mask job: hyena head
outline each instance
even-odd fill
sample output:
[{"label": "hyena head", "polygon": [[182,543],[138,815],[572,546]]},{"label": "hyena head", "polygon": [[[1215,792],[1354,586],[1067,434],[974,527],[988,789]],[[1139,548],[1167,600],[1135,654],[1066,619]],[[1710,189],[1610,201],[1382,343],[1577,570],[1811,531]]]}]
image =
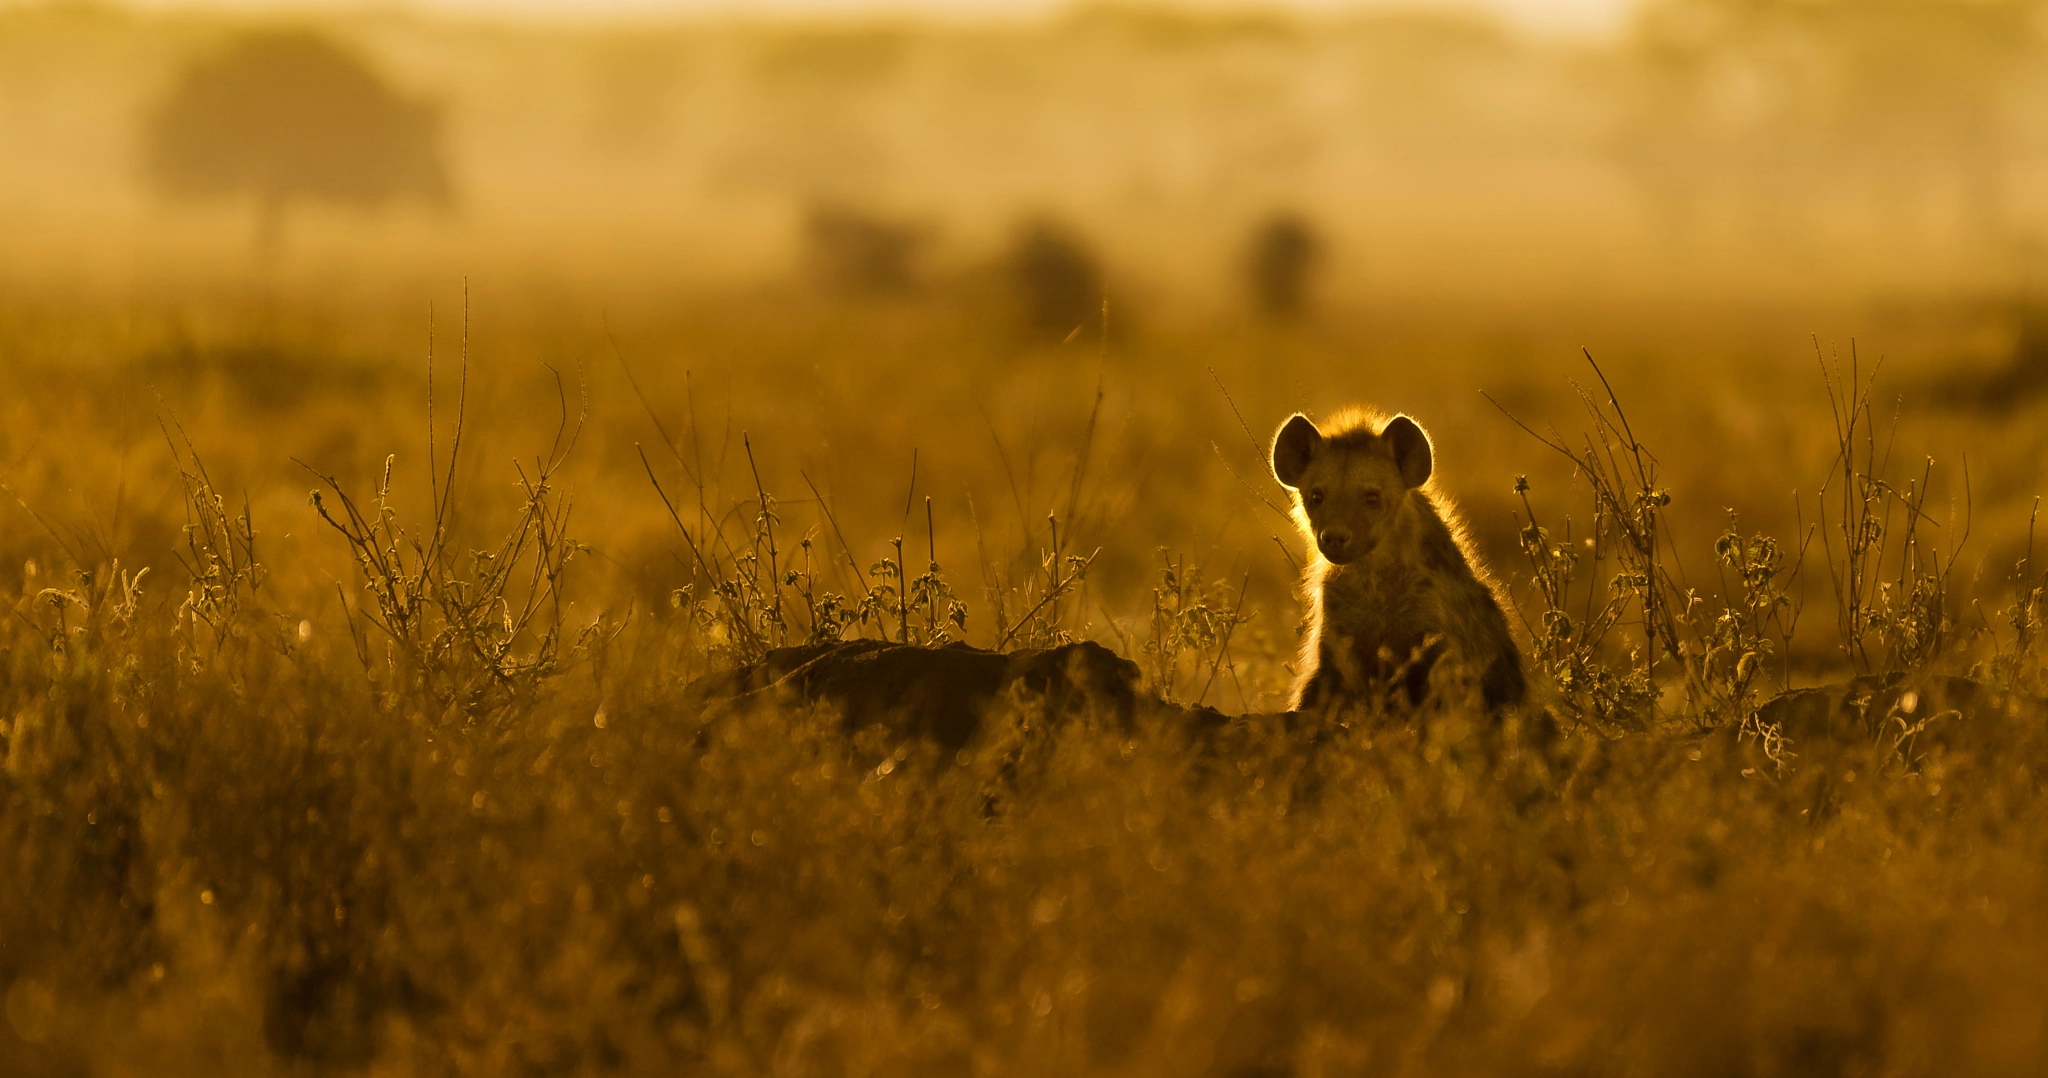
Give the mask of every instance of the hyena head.
[{"label": "hyena head", "polygon": [[1346,424],[1327,436],[1303,415],[1296,414],[1281,426],[1272,445],[1272,466],[1275,477],[1297,495],[1297,521],[1302,523],[1327,561],[1340,565],[1368,556],[1390,531],[1407,493],[1425,483],[1432,473],[1432,446],[1420,426],[1404,415],[1397,415],[1375,430],[1371,423]]}]

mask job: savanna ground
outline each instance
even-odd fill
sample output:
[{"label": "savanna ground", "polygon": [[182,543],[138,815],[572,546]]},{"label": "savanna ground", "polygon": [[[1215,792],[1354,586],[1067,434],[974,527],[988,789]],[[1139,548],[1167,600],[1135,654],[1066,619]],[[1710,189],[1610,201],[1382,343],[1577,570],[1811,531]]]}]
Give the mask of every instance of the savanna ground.
[{"label": "savanna ground", "polygon": [[[915,579],[935,554],[965,626],[931,580],[907,597],[909,633],[1008,647],[1092,637],[1140,661],[1156,691],[1238,712],[1277,708],[1298,613],[1286,590],[1299,547],[1258,499],[1279,497],[1230,405],[1261,435],[1291,408],[1367,398],[1422,415],[1436,434],[1443,477],[1529,618],[1545,609],[1518,537],[1516,475],[1553,537],[1593,519],[1586,479],[1476,397],[1482,387],[1539,430],[1596,431],[1566,380],[1599,385],[1584,358],[1527,324],[1513,369],[1494,363],[1507,329],[1473,341],[1380,317],[1291,329],[1165,324],[1100,341],[1021,347],[990,331],[1001,313],[942,298],[877,308],[773,294],[661,315],[564,316],[475,289],[464,400],[460,292],[434,307],[430,459],[426,310],[240,309],[233,333],[142,317],[95,341],[81,324],[18,316],[9,328],[4,917],[7,1060],[18,1073],[158,1073],[360,1067],[383,1073],[647,1071],[2029,1073],[2042,1057],[2043,751],[2032,726],[1997,727],[1963,750],[1911,755],[1880,739],[1826,794],[1727,735],[1776,686],[1847,675],[1820,536],[1792,576],[1799,527],[1836,458],[1826,384],[1809,340],[1756,349],[1722,330],[1603,328],[1647,343],[1602,365],[1636,432],[1660,456],[1668,564],[1714,613],[1750,592],[1714,552],[1730,506],[1783,540],[1785,572],[1751,577],[1805,605],[1788,649],[1769,626],[1701,667],[1721,697],[1689,697],[1679,661],[1662,659],[1656,691],[1583,679],[1631,673],[1644,621],[1624,589],[1621,617],[1569,693],[1538,676],[1563,736],[1534,749],[1453,708],[1422,722],[1360,722],[1312,758],[1275,727],[1218,765],[1172,729],[1065,728],[1026,783],[972,750],[953,761],[793,708],[706,720],[676,702],[692,677],[814,632],[805,599],[846,598],[845,635],[900,636],[905,622],[885,596],[863,625],[845,536],[870,588],[887,586],[898,535]],[[1963,520],[1959,457],[1970,452],[1974,523],[1948,588],[1948,645],[1902,659],[1871,629],[1870,664],[1960,671],[2004,652],[2003,680],[2040,691],[2008,623],[2039,427],[1945,410],[1909,394],[1890,462],[1904,491],[1926,446],[1942,448],[1924,555],[1938,571]],[[363,535],[401,568],[372,577],[321,510]],[[782,619],[757,535],[763,490],[772,500]],[[1582,548],[1579,588],[1623,570],[1611,522],[1600,562]],[[447,537],[423,574],[415,542],[433,546],[437,497]],[[1930,376],[1909,359],[1888,364],[1879,386]],[[1048,606],[1046,574],[1085,575]]]},{"label": "savanna ground", "polygon": [[[181,237],[234,220],[189,267],[180,240],[118,260],[118,228],[66,263],[51,224],[0,262],[0,1072],[50,1073],[2038,1074],[2048,1057],[2048,751],[2038,709],[1938,717],[1952,737],[1882,715],[1877,737],[1786,743],[1756,707],[1783,690],[1857,676],[1968,676],[2018,699],[2041,696],[2035,502],[2048,454],[2041,318],[2029,296],[1949,273],[1950,262],[1858,255],[1855,287],[1789,257],[1772,279],[1822,279],[1782,295],[1691,287],[1546,291],[1532,241],[1501,257],[1523,277],[1468,252],[1443,255],[1443,277],[1503,272],[1464,291],[1393,283],[1416,255],[1369,245],[1362,276],[1301,319],[1147,289],[1143,271],[1111,272],[1107,325],[1025,328],[1014,279],[963,258],[883,295],[852,295],[800,275],[567,261],[556,279],[427,230],[338,242],[346,218],[310,215],[297,252],[252,274],[244,220],[177,217]],[[1508,586],[1538,689],[1526,716],[1502,725],[1453,703],[1303,732],[1273,718],[1290,680],[1300,605],[1263,441],[1286,415],[1364,402],[1419,417],[1434,437],[1441,485]],[[1073,715],[1049,731],[1028,698],[956,755],[882,730],[846,732],[828,707],[705,708],[683,690],[705,674],[820,636],[964,641],[986,649],[1098,640],[1140,664],[1147,690],[1246,716],[1221,742]],[[199,34],[200,22],[140,31],[110,14],[56,7],[43,22],[98,43],[81,54],[116,69],[137,43]],[[467,224],[506,210],[479,178]],[[420,24],[364,17],[404,47]],[[1459,29],[1458,56],[1509,48]]]}]

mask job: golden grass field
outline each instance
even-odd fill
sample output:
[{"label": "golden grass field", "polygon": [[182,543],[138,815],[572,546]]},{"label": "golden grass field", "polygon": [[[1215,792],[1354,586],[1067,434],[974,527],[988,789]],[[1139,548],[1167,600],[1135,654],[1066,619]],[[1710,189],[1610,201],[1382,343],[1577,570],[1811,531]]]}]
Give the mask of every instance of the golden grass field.
[{"label": "golden grass field", "polygon": [[[1087,19],[1020,31],[562,33],[371,14],[332,22],[449,104],[459,194],[452,218],[306,207],[273,253],[252,252],[246,205],[182,208],[137,190],[115,137],[59,123],[65,102],[119,116],[229,19],[41,7],[0,12],[8,165],[0,190],[18,238],[0,264],[0,958],[0,1072],[15,1074],[1083,1074],[2030,1075],[2048,1062],[2048,757],[2038,704],[1947,718],[1957,735],[1780,744],[1755,714],[1777,692],[1865,675],[1960,676],[2038,702],[2042,572],[2029,547],[2048,439],[2025,242],[1990,244],[1945,219],[1898,240],[1826,187],[1815,235],[1728,230],[1683,243],[1605,212],[1583,106],[1617,61],[1422,19],[1475,74],[1479,115],[1517,101],[1573,136],[1526,136],[1436,116],[1459,136],[1418,149],[1394,108],[1352,136],[1392,152],[1372,197],[1401,211],[1345,217],[1342,152],[1207,186],[1165,167],[1136,193],[1058,114],[1231,118],[1217,140],[1272,133],[1248,84],[1292,102],[1275,70],[1361,63],[1406,88],[1436,77],[1372,59],[1385,27]],[[1279,722],[1299,627],[1295,537],[1262,454],[1283,418],[1361,403],[1415,415],[1434,437],[1440,482],[1516,602],[1537,703],[1507,724],[1457,706],[1355,720],[1309,738]],[[795,704],[714,710],[684,697],[694,678],[829,633],[937,644],[940,633],[988,649],[1093,639],[1140,663],[1149,692],[1244,718],[1221,755],[1167,723],[1126,730],[1083,714],[1008,756],[1040,716],[1022,699],[957,757]],[[813,173],[867,177],[829,196],[880,214],[950,213],[930,263],[904,288],[850,293],[804,263],[802,218]],[[1293,189],[1336,249],[1316,306],[1291,321],[1247,310],[1229,266],[1245,224]],[[1107,281],[1071,333],[1023,327],[1004,237],[1035,211],[1096,239]],[[1000,154],[945,125],[959,71],[1004,109],[1041,102],[1039,200],[1004,195]],[[652,116],[552,98],[520,128],[515,67],[697,82]],[[753,133],[736,154],[781,178],[706,180],[659,202],[717,121]],[[890,149],[866,175],[785,156],[848,129]],[[893,578],[917,590],[823,632],[817,611]],[[1515,145],[1520,172],[1445,190],[1431,177]],[[1656,520],[1648,583],[1630,584],[1624,521]],[[1604,488],[1515,423],[1611,461]],[[2031,143],[2019,142],[2009,231],[2025,235]],[[1518,217],[1484,186],[1550,176]],[[796,85],[740,94],[746,51]],[[1212,99],[1130,71],[1210,71]],[[1861,547],[1858,622],[1838,585]],[[1671,619],[1671,653],[1644,643],[1658,609]],[[657,146],[661,166],[590,164]],[[1561,639],[1548,608],[1605,637]],[[1844,472],[1843,401],[1859,405]]]}]

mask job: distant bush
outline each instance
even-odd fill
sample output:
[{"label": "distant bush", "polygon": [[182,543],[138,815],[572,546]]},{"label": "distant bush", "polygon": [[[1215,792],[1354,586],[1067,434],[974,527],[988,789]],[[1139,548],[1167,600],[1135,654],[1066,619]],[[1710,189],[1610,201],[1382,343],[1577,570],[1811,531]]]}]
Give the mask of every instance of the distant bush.
[{"label": "distant bush", "polygon": [[275,30],[248,33],[187,67],[146,122],[143,156],[147,177],[166,195],[198,199],[251,198],[257,203],[257,246],[270,253],[280,245],[285,217],[293,204],[311,201],[370,207],[410,193],[436,202],[448,198],[448,182],[439,144],[439,120],[432,106],[405,99],[359,57],[327,37],[311,31]]},{"label": "distant bush", "polygon": [[2033,405],[2048,389],[2048,306],[2032,300],[2007,304],[1998,318],[2007,340],[1995,365],[1982,370],[1960,364],[1937,373],[1930,387],[1933,398],[1947,405],[1980,410],[1992,414],[2005,414]]},{"label": "distant bush", "polygon": [[916,282],[918,256],[925,245],[927,230],[915,222],[890,218],[843,203],[824,201],[812,204],[805,223],[804,242],[809,272],[819,283],[839,292],[862,294],[902,292]]},{"label": "distant bush", "polygon": [[1023,328],[1032,335],[1056,334],[1063,337],[1099,315],[1105,281],[1098,256],[1066,226],[1043,217],[1028,220],[1018,227],[1004,260],[1007,279],[1016,299]]},{"label": "distant bush", "polygon": [[1266,317],[1280,319],[1296,317],[1304,313],[1311,300],[1315,274],[1322,260],[1325,244],[1308,219],[1294,212],[1279,212],[1267,218],[1253,229],[1245,256],[1246,282],[1255,308]]}]

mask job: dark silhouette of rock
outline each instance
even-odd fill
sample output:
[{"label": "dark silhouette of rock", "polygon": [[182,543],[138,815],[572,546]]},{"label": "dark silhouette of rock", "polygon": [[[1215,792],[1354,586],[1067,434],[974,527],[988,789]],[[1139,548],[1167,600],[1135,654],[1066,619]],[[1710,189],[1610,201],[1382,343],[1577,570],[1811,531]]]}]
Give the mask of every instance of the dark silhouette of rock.
[{"label": "dark silhouette of rock", "polygon": [[192,199],[251,198],[256,204],[258,249],[267,256],[278,249],[287,212],[293,204],[315,201],[358,206],[379,205],[401,195],[416,195],[437,203],[448,199],[448,182],[439,146],[439,120],[433,107],[399,96],[364,60],[321,34],[304,30],[270,30],[246,33],[185,69],[147,120],[142,157],[147,177],[165,194]]},{"label": "dark silhouette of rock", "polygon": [[1823,747],[1900,742],[1955,746],[1968,736],[1965,728],[2001,721],[2040,721],[2048,716],[2048,702],[2019,693],[2003,692],[1968,678],[1937,675],[1910,677],[1870,675],[1827,686],[1792,690],[1770,700],[1758,709],[1758,721],[1773,726],[1795,746]]},{"label": "dark silhouette of rock", "polygon": [[[838,709],[848,734],[879,725],[902,737],[923,737],[952,753],[972,743],[991,711],[1011,701],[1039,709],[1048,725],[1086,716],[1130,730],[1145,721],[1187,737],[1207,754],[1228,757],[1245,738],[1286,737],[1313,753],[1338,729],[1365,725],[1431,723],[1435,707],[1340,714],[1292,712],[1227,716],[1206,707],[1188,708],[1160,700],[1145,690],[1136,664],[1093,642],[1000,654],[957,643],[940,649],[858,640],[773,650],[760,662],[698,679],[685,692],[687,705],[717,712],[751,706],[826,705]],[[1868,677],[1829,686],[1792,690],[1762,704],[1753,723],[1724,727],[1708,737],[1754,768],[1777,767],[1755,735],[1764,728],[1782,740],[1784,770],[1820,771],[1872,751],[1913,761],[1927,751],[1968,749],[1976,736],[2014,722],[2030,723],[2048,735],[2048,700],[1997,690],[1964,677]],[[1542,709],[1526,709],[1509,725],[1529,746],[1554,746],[1558,734]]]},{"label": "dark silhouette of rock", "polygon": [[827,703],[840,709],[848,732],[882,724],[900,735],[924,736],[952,752],[964,747],[980,729],[985,713],[1013,689],[1043,702],[1047,716],[1064,719],[1088,709],[1116,723],[1129,726],[1141,706],[1157,703],[1141,694],[1139,667],[1097,643],[1085,642],[1047,649],[1000,653],[957,644],[935,649],[860,640],[771,650],[761,662],[698,680],[685,694],[696,702],[742,706],[758,702]]},{"label": "dark silhouette of rock", "polygon": [[[1233,758],[1246,746],[1277,735],[1312,753],[1340,728],[1430,722],[1431,707],[1408,709],[1257,713],[1229,717],[1208,707],[1187,707],[1161,700],[1144,688],[1139,666],[1097,643],[1081,642],[1054,648],[1000,653],[959,644],[928,648],[866,639],[772,650],[759,662],[701,678],[685,689],[685,705],[714,716],[748,708],[823,705],[837,709],[848,735],[879,725],[896,737],[922,737],[953,754],[974,741],[992,715],[1012,704],[1027,708],[1040,726],[1051,728],[1083,717],[1132,732],[1142,725],[1183,737],[1206,757]],[[1523,722],[1542,743],[1550,738],[1547,721],[1537,712]]]},{"label": "dark silhouette of rock", "polygon": [[1762,704],[1751,722],[1723,727],[1701,744],[1744,772],[1784,783],[1784,794],[1816,820],[1833,810],[1838,791],[1858,773],[1922,769],[1932,758],[1986,762],[1978,753],[1987,745],[2011,745],[2013,728],[2048,732],[2048,701],[2021,693],[2002,691],[1967,678],[1938,675],[1872,675],[1824,686],[1788,691]]}]

